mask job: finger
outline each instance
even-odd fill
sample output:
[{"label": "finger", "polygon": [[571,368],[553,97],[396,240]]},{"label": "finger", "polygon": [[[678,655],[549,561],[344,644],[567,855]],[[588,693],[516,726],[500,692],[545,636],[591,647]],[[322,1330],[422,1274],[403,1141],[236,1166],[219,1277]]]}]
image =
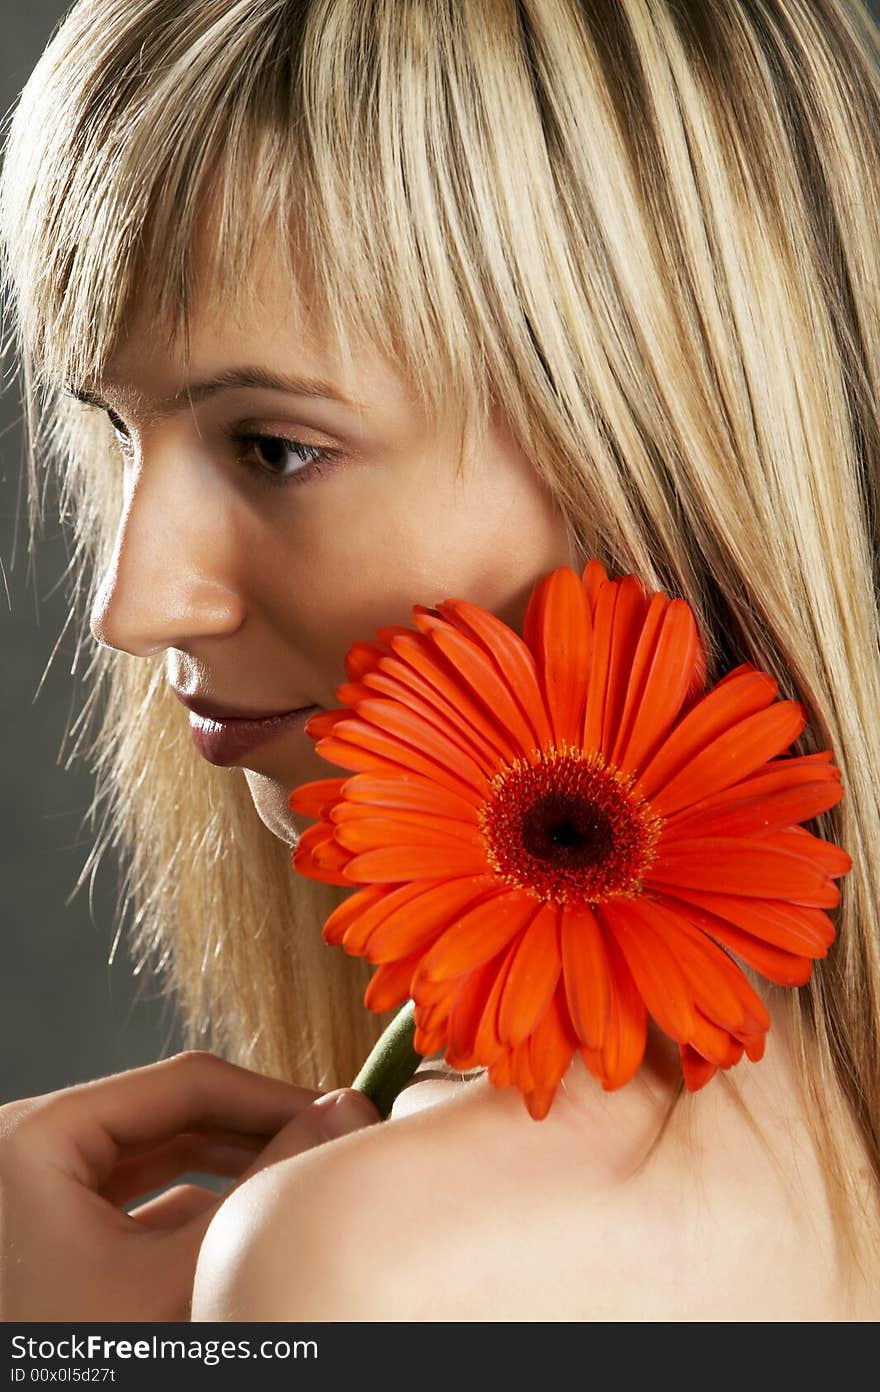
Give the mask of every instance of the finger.
[{"label": "finger", "polygon": [[[185,1133],[200,1137],[205,1140],[223,1145],[260,1147],[268,1144],[275,1132],[260,1133],[251,1131],[244,1131],[223,1127],[193,1127],[187,1128]],[[117,1167],[130,1159],[144,1158],[177,1139],[173,1137],[170,1142],[162,1142],[156,1146],[146,1146],[142,1143],[128,1143],[119,1145],[118,1150]],[[316,1098],[322,1094],[317,1092],[312,1095]]]},{"label": "finger", "polygon": [[348,1088],[325,1094],[303,1110],[274,1136],[255,1161],[218,1200],[216,1205],[209,1205],[180,1224],[167,1238],[172,1245],[173,1269],[193,1271],[202,1242],[219,1206],[246,1180],[268,1166],[286,1158],[301,1154],[320,1144],[326,1143],[381,1120],[378,1110],[368,1098],[357,1090]]},{"label": "finger", "polygon": [[91,1188],[98,1188],[111,1173],[124,1146],[149,1145],[153,1147],[183,1131],[214,1126],[254,1134],[273,1134],[320,1094],[313,1089],[293,1085],[241,1067],[205,1051],[186,1051],[171,1058],[52,1093],[29,1116],[26,1125],[49,1126],[53,1133],[52,1160]]},{"label": "finger", "polygon": [[175,1228],[198,1216],[205,1216],[208,1221],[225,1196],[196,1183],[183,1183],[170,1188],[162,1194],[130,1210],[127,1215],[148,1227],[156,1229]]},{"label": "finger", "polygon": [[381,1120],[378,1110],[369,1098],[356,1089],[346,1088],[327,1093],[302,1111],[273,1138],[231,1188],[229,1193],[261,1170],[284,1159],[303,1153],[316,1146],[338,1138]]},{"label": "finger", "polygon": [[272,1138],[266,1136],[252,1137],[235,1144],[221,1142],[192,1133],[184,1133],[159,1147],[119,1163],[97,1192],[110,1203],[116,1205],[124,1204],[137,1196],[158,1188],[184,1173],[192,1171],[229,1177],[240,1175]]}]

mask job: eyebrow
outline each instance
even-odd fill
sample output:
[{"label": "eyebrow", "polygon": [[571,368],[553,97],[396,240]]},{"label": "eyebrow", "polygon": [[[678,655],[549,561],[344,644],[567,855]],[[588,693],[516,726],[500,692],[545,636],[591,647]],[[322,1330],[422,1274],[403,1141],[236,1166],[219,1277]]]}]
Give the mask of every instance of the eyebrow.
[{"label": "eyebrow", "polygon": [[[224,391],[242,387],[248,387],[281,391],[294,395],[331,400],[354,409],[357,404],[346,397],[332,384],[317,378],[280,374],[257,366],[242,366],[228,369],[205,380],[188,384],[172,395],[151,403],[138,392],[123,393],[127,401],[139,404],[147,415],[157,419],[167,417]],[[66,385],[66,393],[84,403],[108,410],[112,405],[97,392],[88,388]]]}]

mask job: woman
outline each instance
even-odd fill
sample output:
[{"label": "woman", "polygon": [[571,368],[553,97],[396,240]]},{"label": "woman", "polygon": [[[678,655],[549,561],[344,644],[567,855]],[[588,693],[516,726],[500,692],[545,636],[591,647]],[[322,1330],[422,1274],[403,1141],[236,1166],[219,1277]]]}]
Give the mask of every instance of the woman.
[{"label": "woman", "polygon": [[[880,871],[877,573],[880,182],[880,44],[864,8],[841,0],[420,1],[88,1],[73,7],[31,76],[14,117],[3,173],[3,232],[31,426],[33,499],[43,452],[63,469],[63,507],[77,533],[77,591],[96,641],[86,719],[107,699],[92,749],[104,814],[96,855],[114,838],[126,847],[136,946],[179,996],[191,1036],[236,1062],[198,1053],[6,1108],[3,1168],[24,1263],[6,1289],[6,1317],[236,1319],[876,1319],[880,1313]],[[384,1123],[364,1100],[329,1143],[313,1101],[327,1089],[358,1105],[347,1086],[384,1024],[361,1003],[370,969],[321,942],[320,924],[347,892],[292,873],[289,850],[310,821],[288,810],[292,786],[343,771],[317,756],[301,717],[236,744],[221,717],[335,707],[349,645],[447,596],[466,596],[519,628],[531,586],[550,569],[594,557],[689,602],[708,641],[709,684],[744,660],[772,673],[810,712],[800,751],[833,747],[847,794],[815,827],[852,853],[832,950],[799,992],[756,983],[773,1018],[765,1057],[683,1097],[677,1049],[652,1025],[643,1066],[629,1086],[607,1094],[577,1060],[549,1116],[535,1125],[514,1093],[427,1059]],[[125,1217],[119,1205],[182,1173],[192,1159],[239,1179],[228,1199],[182,1186]],[[44,1222],[54,1203],[72,1218],[70,1261],[95,1253],[74,1290]],[[28,1278],[50,1241],[58,1280]]]}]

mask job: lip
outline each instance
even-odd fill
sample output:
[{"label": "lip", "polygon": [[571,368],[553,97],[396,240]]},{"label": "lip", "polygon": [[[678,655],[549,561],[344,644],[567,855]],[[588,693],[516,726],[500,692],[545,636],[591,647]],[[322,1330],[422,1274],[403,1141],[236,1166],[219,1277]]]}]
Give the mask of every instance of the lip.
[{"label": "lip", "polygon": [[208,762],[220,766],[233,765],[247,752],[285,732],[304,726],[309,717],[322,709],[317,704],[284,713],[278,713],[258,718],[246,717],[209,717],[191,710],[189,720],[192,739],[199,752]]},{"label": "lip", "polygon": [[190,710],[201,716],[217,721],[224,721],[228,719],[246,719],[259,720],[279,715],[285,715],[295,709],[305,709],[305,707],[293,708],[285,708],[281,710],[248,710],[234,709],[219,703],[212,703],[195,696],[187,695],[172,687],[171,689],[176,698]]}]

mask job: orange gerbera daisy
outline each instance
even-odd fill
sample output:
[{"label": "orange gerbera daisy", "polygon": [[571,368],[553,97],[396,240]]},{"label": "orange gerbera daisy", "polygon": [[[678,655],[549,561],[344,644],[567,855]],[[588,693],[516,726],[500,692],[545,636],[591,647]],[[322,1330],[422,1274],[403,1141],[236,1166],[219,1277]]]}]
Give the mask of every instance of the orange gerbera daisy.
[{"label": "orange gerbera daisy", "polygon": [[461,599],[412,608],[416,628],[388,627],[348,650],[341,708],[313,715],[306,727],[322,757],[355,773],[306,783],[290,792],[291,809],[321,819],[303,833],[291,857],[299,873],[335,884],[361,886],[328,916],[323,938],[378,965],[363,1000],[378,1013],[412,998],[418,1054],[438,1052],[455,1068],[487,1067],[491,1083],[520,1088],[532,1118],[543,1118],[576,1051],[608,1090],[624,1085],[641,1065],[648,1015],[679,1045],[685,1085],[698,1090],[720,1069],[761,1056],[771,1020],[731,952],[775,984],[802,985],[836,935],[826,910],[840,903],[836,879],[852,868],[849,854],[796,824],[833,807],[845,792],[831,751],[778,758],[801,733],[808,717],[800,701],[776,699],[778,682],[745,662],[705,692],[705,654],[689,604],[648,590],[634,574],[612,580],[594,559],[581,576],[566,565],[539,580],[528,603],[521,637],[484,608]]}]

